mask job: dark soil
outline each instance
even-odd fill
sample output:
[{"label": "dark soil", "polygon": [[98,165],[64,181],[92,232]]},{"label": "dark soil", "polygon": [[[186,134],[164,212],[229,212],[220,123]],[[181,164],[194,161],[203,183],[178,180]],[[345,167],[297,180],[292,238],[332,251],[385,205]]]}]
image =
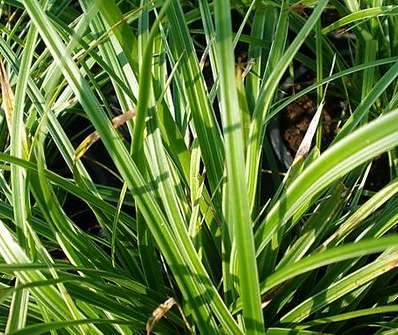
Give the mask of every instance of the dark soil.
[{"label": "dark soil", "polygon": [[374,158],[372,166],[369,172],[369,175],[365,184],[365,189],[376,192],[378,191],[386,185],[387,185],[390,180],[389,166],[387,154],[384,154]]},{"label": "dark soil", "polygon": [[[282,115],[281,130],[282,136],[290,152],[294,155],[298,149],[302,141],[310,123],[316,111],[316,104],[310,96],[306,95],[289,105]],[[335,125],[329,108],[326,107],[322,113],[323,137],[323,141],[327,144],[333,136],[335,131]]]},{"label": "dark soil", "polygon": [[[304,137],[312,118],[316,111],[316,103],[311,96],[305,95],[289,105],[281,114],[280,121],[280,134],[287,148],[293,157],[298,149]],[[322,115],[322,149],[325,150],[333,140],[337,132],[337,125],[336,121],[341,113],[341,103],[335,100],[330,100],[326,102]],[[390,178],[389,171],[388,159],[386,155],[381,155],[374,159],[365,187],[371,191],[377,191],[387,184]]]}]

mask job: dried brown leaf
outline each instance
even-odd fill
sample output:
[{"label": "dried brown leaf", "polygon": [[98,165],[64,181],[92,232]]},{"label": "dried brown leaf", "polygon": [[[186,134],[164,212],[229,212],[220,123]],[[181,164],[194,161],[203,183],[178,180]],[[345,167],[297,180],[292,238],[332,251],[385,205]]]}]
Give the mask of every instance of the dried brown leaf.
[{"label": "dried brown leaf", "polygon": [[321,115],[323,107],[323,101],[319,106],[316,112],[311,121],[303,139],[297,151],[296,156],[294,160],[295,161],[301,158],[302,157],[306,157],[311,148],[311,144],[317,129]]},{"label": "dried brown leaf", "polygon": [[153,311],[152,315],[148,320],[146,326],[147,335],[150,335],[155,325],[175,304],[177,304],[174,298],[170,297],[165,302],[161,304]]},{"label": "dried brown leaf", "polygon": [[14,95],[10,85],[9,79],[6,71],[2,62],[0,60],[0,71],[1,89],[2,97],[5,111],[7,124],[9,129],[10,132],[11,130],[12,120],[12,116],[14,109]]}]

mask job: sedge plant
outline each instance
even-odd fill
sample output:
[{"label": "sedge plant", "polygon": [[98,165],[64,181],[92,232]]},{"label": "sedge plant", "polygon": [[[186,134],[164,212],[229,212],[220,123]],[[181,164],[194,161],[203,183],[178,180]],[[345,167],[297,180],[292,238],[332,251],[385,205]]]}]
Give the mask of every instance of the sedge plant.
[{"label": "sedge plant", "polygon": [[[316,1],[279,1],[78,0],[0,0],[0,70],[2,110],[0,116],[0,332],[7,334],[296,334],[393,334],[398,328],[398,234],[398,199],[397,20],[398,9],[395,3],[322,0]],[[283,114],[287,106],[306,95],[316,101],[316,111],[291,166],[285,171],[268,137],[270,122]],[[286,97],[280,92],[287,77],[294,81],[300,66],[314,74],[312,81]],[[323,129],[325,105],[333,103],[341,109],[334,116],[333,138],[324,143]],[[332,13],[337,18],[326,21]]]}]

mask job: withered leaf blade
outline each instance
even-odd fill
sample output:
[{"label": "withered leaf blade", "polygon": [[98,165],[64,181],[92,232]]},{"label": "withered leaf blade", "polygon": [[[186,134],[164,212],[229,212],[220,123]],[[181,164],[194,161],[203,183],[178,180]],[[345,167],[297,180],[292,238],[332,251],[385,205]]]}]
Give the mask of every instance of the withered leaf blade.
[{"label": "withered leaf blade", "polygon": [[112,121],[113,126],[114,128],[118,128],[131,119],[135,116],[135,111],[133,110],[131,110],[113,118]]},{"label": "withered leaf blade", "polygon": [[310,151],[311,145],[319,123],[322,111],[324,104],[323,100],[318,107],[318,108],[315,114],[312,119],[303,139],[298,149],[295,157],[294,162],[297,161],[302,158],[307,156],[308,152]]},{"label": "withered leaf blade", "polygon": [[14,95],[10,85],[8,76],[6,71],[2,62],[0,60],[0,72],[1,88],[1,92],[5,110],[6,119],[9,130],[10,131],[11,131],[12,123],[12,116],[14,109]]},{"label": "withered leaf blade", "polygon": [[153,311],[152,315],[147,322],[146,327],[147,335],[150,335],[156,323],[173,307],[176,303],[175,299],[171,297],[161,304]]},{"label": "withered leaf blade", "polygon": [[[86,137],[80,144],[75,151],[75,155],[74,159],[77,160],[84,156],[84,155],[92,145],[100,139],[100,135],[95,131]],[[113,118],[112,120],[112,124],[115,129],[119,128],[121,126],[129,120],[135,116],[135,112],[136,111],[132,110],[127,112]]]}]

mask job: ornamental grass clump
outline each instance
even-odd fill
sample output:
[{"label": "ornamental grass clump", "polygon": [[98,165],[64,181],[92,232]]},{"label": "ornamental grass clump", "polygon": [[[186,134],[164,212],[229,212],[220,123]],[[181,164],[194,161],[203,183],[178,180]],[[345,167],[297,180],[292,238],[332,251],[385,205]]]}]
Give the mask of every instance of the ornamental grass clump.
[{"label": "ornamental grass clump", "polygon": [[[393,334],[398,332],[398,233],[398,180],[397,5],[348,1],[203,1],[87,0],[71,1],[5,0],[0,2],[1,27],[0,48],[1,111],[0,124],[0,331],[6,334],[113,334]],[[298,146],[293,151],[282,132],[294,134]],[[287,130],[285,122],[287,110],[299,121]],[[286,172],[281,156],[291,157]]]}]

